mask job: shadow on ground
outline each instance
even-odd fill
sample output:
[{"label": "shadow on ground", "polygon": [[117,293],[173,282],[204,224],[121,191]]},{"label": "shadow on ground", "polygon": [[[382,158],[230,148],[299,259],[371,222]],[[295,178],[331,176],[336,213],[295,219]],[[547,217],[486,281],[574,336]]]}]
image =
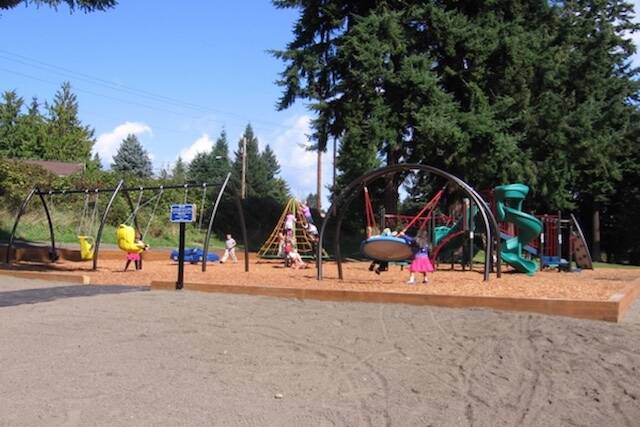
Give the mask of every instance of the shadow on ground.
[{"label": "shadow on ground", "polygon": [[110,294],[117,294],[149,291],[149,287],[119,286],[97,285],[88,285],[80,286],[77,285],[73,286],[65,286],[41,288],[28,289],[12,291],[0,292],[0,308],[20,305],[41,303],[54,301],[59,299],[63,299],[79,297],[86,297]]}]

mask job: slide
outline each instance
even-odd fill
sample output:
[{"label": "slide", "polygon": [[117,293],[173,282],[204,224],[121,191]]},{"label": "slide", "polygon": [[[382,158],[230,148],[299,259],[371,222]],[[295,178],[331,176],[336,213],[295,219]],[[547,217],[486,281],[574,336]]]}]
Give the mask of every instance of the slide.
[{"label": "slide", "polygon": [[501,256],[502,260],[520,272],[532,275],[538,270],[537,262],[523,258],[522,253],[523,247],[539,236],[543,229],[543,223],[532,215],[522,212],[522,203],[529,191],[529,187],[523,184],[511,184],[496,187],[495,192],[497,220],[515,224],[518,230],[517,236],[504,241],[501,251]]},{"label": "slide", "polygon": [[[432,255],[443,260],[449,260],[453,252],[457,250],[467,241],[468,233],[465,233],[463,221],[464,217],[461,217],[452,227],[442,226],[435,227],[433,231],[433,235],[432,239],[434,248]],[[478,211],[477,206],[472,206],[470,214],[470,223],[473,224]],[[475,244],[473,248],[474,252],[471,256],[475,254],[476,249]]]}]

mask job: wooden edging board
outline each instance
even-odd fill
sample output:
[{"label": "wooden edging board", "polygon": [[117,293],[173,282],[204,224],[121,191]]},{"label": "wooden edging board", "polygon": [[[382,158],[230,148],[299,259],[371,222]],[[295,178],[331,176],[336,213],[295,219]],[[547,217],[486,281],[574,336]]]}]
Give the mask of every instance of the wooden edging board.
[{"label": "wooden edging board", "polygon": [[87,285],[90,284],[90,277],[86,275],[81,275],[58,273],[25,271],[15,270],[0,270],[0,275],[11,276],[18,278],[60,282],[83,284]]},{"label": "wooden edging board", "polygon": [[[225,293],[255,295],[286,298],[312,299],[317,300],[407,304],[416,305],[429,305],[453,308],[487,308],[499,310],[535,313],[614,322],[619,322],[630,305],[640,294],[640,285],[628,285],[623,292],[616,294],[608,301],[568,300],[564,299],[522,298],[425,294],[415,294],[391,292],[344,290],[309,288],[294,288],[263,286],[229,285],[206,283],[185,283],[184,290]],[[153,281],[150,287],[155,290],[175,290],[175,282]]]}]

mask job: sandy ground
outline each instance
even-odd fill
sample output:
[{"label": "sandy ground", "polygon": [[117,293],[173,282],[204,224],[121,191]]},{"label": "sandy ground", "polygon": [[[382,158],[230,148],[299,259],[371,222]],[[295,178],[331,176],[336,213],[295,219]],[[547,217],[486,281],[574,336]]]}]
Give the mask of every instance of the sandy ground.
[{"label": "sandy ground", "polygon": [[0,287],[0,425],[232,425],[335,425],[462,426],[637,425],[640,415],[640,305],[636,303],[621,325],[536,315],[393,305],[307,301],[189,292],[164,292],[132,287],[78,286],[2,277]]},{"label": "sandy ground", "polygon": [[[626,286],[640,286],[640,269],[601,269],[576,273],[559,273],[555,270],[540,272],[531,277],[507,271],[500,280],[492,276],[491,282],[485,283],[480,268],[471,272],[440,270],[430,275],[429,286],[412,286],[405,284],[409,273],[392,264],[390,271],[377,275],[367,270],[370,263],[362,262],[343,263],[345,281],[337,281],[337,269],[335,263],[327,262],[324,269],[326,281],[317,282],[315,268],[300,270],[284,268],[282,262],[257,262],[252,259],[249,273],[245,273],[243,263],[233,264],[210,263],[206,273],[202,273],[199,265],[186,264],[185,277],[186,282],[289,287],[307,287],[332,289],[381,290],[397,292],[453,295],[473,295],[540,298],[561,298],[587,300],[608,300]],[[123,272],[124,263],[123,259],[106,259],[100,261],[100,268],[98,272],[91,271],[91,263],[64,261],[47,265],[60,272],[89,275],[92,284],[110,284],[149,285],[152,280],[176,281],[177,264],[167,260],[145,260],[142,271],[134,271],[131,266],[128,272]],[[39,265],[20,263],[17,268],[41,270]]]}]

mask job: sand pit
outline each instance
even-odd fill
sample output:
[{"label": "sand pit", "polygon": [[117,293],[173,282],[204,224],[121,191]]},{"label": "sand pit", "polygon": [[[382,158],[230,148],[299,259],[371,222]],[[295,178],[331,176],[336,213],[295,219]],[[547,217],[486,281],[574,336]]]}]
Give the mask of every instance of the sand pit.
[{"label": "sand pit", "polygon": [[[506,297],[513,298],[540,298],[594,301],[607,301],[630,286],[640,286],[640,269],[609,269],[585,270],[579,273],[559,273],[555,271],[543,271],[531,277],[507,271],[499,280],[493,276],[490,282],[483,282],[482,271],[459,271],[441,270],[429,275],[430,283],[426,285],[407,285],[408,272],[392,265],[389,271],[378,275],[368,270],[368,262],[352,262],[343,264],[345,281],[338,281],[335,263],[329,262],[325,263],[325,280],[320,282],[315,279],[315,268],[300,270],[285,268],[281,262],[266,262],[253,258],[250,264],[250,273],[244,273],[244,263],[208,264],[208,272],[202,273],[199,265],[185,264],[185,282],[246,286],[245,285],[338,290],[379,291],[415,294]],[[89,276],[91,284],[150,285],[152,281],[176,281],[177,264],[168,260],[156,260],[144,261],[143,271],[123,271],[124,261],[119,259],[105,259],[100,262],[100,270],[92,271],[90,262],[60,261],[54,264],[18,263],[15,268],[39,271],[48,271]]]},{"label": "sand pit", "polygon": [[0,295],[2,381],[0,425],[206,425],[251,426],[280,425],[346,426],[366,425],[411,426],[523,426],[598,425],[634,426],[640,418],[640,318],[638,303],[625,323],[618,324],[484,310],[458,310],[400,305],[340,303],[186,292],[151,292],[123,287],[84,286],[3,278]]}]

